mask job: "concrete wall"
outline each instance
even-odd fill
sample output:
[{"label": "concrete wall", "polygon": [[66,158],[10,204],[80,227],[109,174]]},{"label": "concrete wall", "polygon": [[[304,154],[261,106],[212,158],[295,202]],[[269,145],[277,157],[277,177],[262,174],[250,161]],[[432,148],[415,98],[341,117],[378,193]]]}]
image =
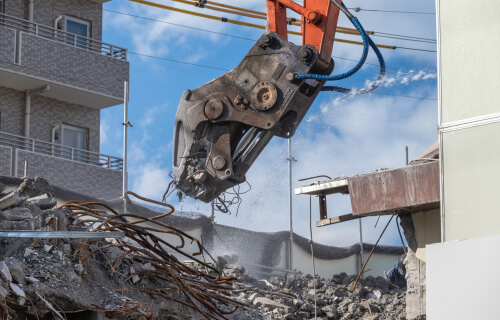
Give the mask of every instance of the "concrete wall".
[{"label": "concrete wall", "polygon": [[494,40],[500,38],[500,2],[487,0],[470,1],[464,0],[439,0],[440,20],[440,52],[442,103],[442,122],[447,123],[499,112],[500,97],[497,93],[500,80],[500,62],[497,58],[497,53],[500,49],[500,43]]},{"label": "concrete wall", "polygon": [[497,58],[500,44],[497,40],[500,36],[500,1],[481,0],[472,2],[465,0],[438,0],[440,37],[439,56],[441,100],[440,105],[441,147],[440,154],[443,178],[442,186],[444,222],[444,241],[451,241],[500,234],[500,216],[498,212],[500,201],[498,194],[498,182],[500,178],[500,146],[498,142],[500,131],[500,98],[497,87],[500,82],[500,60]]},{"label": "concrete wall", "polygon": [[425,319],[426,315],[426,294],[427,290],[426,271],[426,245],[434,243],[440,242],[440,210],[425,211],[417,212],[400,216],[401,222],[408,245],[408,249],[407,256],[405,260],[407,285],[406,300],[406,318],[409,320],[416,320]]},{"label": "concrete wall", "polygon": [[128,80],[129,66],[128,61],[120,60],[83,49],[26,33],[19,33],[21,45],[21,54],[19,64],[15,64],[15,56],[11,54],[12,48],[15,44],[15,38],[10,30],[4,33],[0,33],[0,43],[4,43],[7,47],[0,50],[0,68],[48,81],[121,99],[123,98],[123,82]]},{"label": "concrete wall", "polygon": [[[498,182],[500,178],[500,145],[498,141],[500,134],[500,122],[445,133],[443,140],[444,145],[442,153],[445,160],[444,170],[445,184],[444,202],[445,206],[445,232],[447,241],[458,240],[500,234],[500,202]],[[500,110],[500,103],[496,107]]]},{"label": "concrete wall", "polygon": [[499,319],[498,303],[500,280],[498,268],[500,264],[500,256],[497,251],[500,246],[500,235],[496,236],[435,244],[427,246],[427,289],[427,320],[434,320],[450,319],[457,320],[468,320],[472,319],[491,320]]},{"label": "concrete wall", "polygon": [[[335,274],[345,272],[350,275],[359,273],[360,269],[360,258],[358,254],[342,259],[328,260],[315,258],[315,265],[316,273],[322,277],[326,278],[330,278]],[[380,254],[374,253],[371,257],[365,269],[364,276],[384,276],[384,271],[389,271],[394,265],[399,257],[399,255]],[[304,273],[313,274],[313,269],[312,265],[311,254],[297,246],[293,246],[293,268],[301,271]],[[369,252],[365,252],[364,259],[368,257]]]},{"label": "concrete wall", "polygon": [[24,162],[28,160],[28,176],[39,176],[45,178],[53,185],[79,193],[108,200],[119,198],[121,196],[122,176],[122,172],[116,170],[108,169],[84,163],[62,159],[17,149],[16,154],[17,161],[14,170],[14,177],[23,177]]},{"label": "concrete wall", "polygon": [[[239,255],[239,263],[245,266],[250,271],[250,275],[256,276],[256,270],[260,276],[263,270],[271,273],[271,270],[265,269],[260,270],[256,265],[263,265],[262,261],[267,260],[270,256],[274,257],[274,267],[284,269],[287,267],[287,258],[286,251],[288,238],[275,242],[266,237],[269,234],[258,233],[216,224],[214,234],[203,234],[203,239],[205,243],[210,242],[208,237],[213,236],[213,246],[207,246],[207,248],[214,257],[220,255],[235,253]],[[316,274],[326,278],[330,278],[335,274],[345,272],[350,275],[359,273],[359,255],[355,254],[347,258],[326,260],[315,258],[316,270]],[[382,254],[374,253],[371,258],[366,270],[370,270],[364,275],[383,276],[383,271],[387,271],[391,269],[399,257],[398,255]],[[312,274],[311,254],[298,246],[299,245],[293,245],[293,269],[299,270],[304,273]],[[179,240],[174,236],[166,234],[156,234],[172,244],[180,244]],[[201,227],[185,232],[199,239],[203,232]],[[196,245],[186,243],[185,248],[187,252],[194,253],[197,249]],[[186,259],[175,253],[173,254],[181,260]],[[369,255],[366,251],[365,258]]]},{"label": "concrete wall", "polygon": [[[91,22],[90,30],[91,38],[99,40],[101,39],[102,31],[102,4],[88,0],[43,0],[43,1],[34,1],[34,22],[48,26],[53,27],[55,18],[60,15],[67,15]],[[5,14],[17,17],[23,19],[28,19],[28,0],[7,0],[5,3]]]},{"label": "concrete wall", "polygon": [[16,33],[14,30],[4,27],[0,26],[0,62],[2,61],[9,62],[13,62],[15,58],[15,41]]},{"label": "concrete wall", "polygon": [[[30,137],[39,140],[51,142],[53,125],[60,125],[58,132],[60,138],[54,142],[60,145],[61,129],[62,124],[67,124],[88,129],[89,135],[89,150],[93,152],[99,152],[100,118],[100,110],[68,103],[53,99],[41,96],[33,96],[31,103],[31,114]],[[24,128],[25,96],[24,92],[3,87],[0,87],[0,130],[9,133],[24,136]]]}]

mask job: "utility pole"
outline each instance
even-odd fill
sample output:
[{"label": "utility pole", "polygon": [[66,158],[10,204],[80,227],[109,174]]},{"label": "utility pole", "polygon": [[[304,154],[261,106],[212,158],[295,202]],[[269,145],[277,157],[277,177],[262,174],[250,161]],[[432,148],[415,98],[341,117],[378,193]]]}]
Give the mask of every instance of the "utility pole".
[{"label": "utility pole", "polygon": [[293,218],[292,195],[292,162],[298,161],[292,157],[291,138],[288,138],[288,159],[289,165],[288,163],[289,186],[289,230],[290,236],[289,241],[288,264],[288,268],[292,271],[293,265],[292,248],[293,244]]},{"label": "utility pole", "polygon": [[124,129],[123,136],[123,165],[122,169],[123,175],[122,179],[123,181],[122,188],[123,210],[125,214],[127,211],[127,206],[126,195],[128,183],[127,166],[127,136],[128,126],[133,127],[128,120],[128,111],[129,89],[129,85],[128,81],[124,81],[124,120],[123,125]]},{"label": "utility pole", "polygon": [[360,251],[360,269],[359,269],[360,271],[364,262],[364,250],[362,232],[362,218],[360,218],[358,219],[359,223],[359,233]]}]

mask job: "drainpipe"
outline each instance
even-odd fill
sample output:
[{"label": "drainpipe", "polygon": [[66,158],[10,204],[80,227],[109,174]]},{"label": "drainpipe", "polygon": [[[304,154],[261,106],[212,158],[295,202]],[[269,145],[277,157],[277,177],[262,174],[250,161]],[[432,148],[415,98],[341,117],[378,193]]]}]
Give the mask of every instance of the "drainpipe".
[{"label": "drainpipe", "polygon": [[28,0],[28,20],[31,22],[33,22],[34,14],[34,0]]},{"label": "drainpipe", "polygon": [[56,29],[57,31],[58,27],[58,25],[59,21],[64,17],[61,15],[59,15],[59,17],[58,15],[54,21],[54,29]]},{"label": "drainpipe", "polygon": [[34,96],[42,94],[50,90],[50,85],[47,84],[42,87],[38,89],[34,90],[26,90],[25,95],[25,119],[24,136],[29,139],[30,131],[30,123],[31,101],[31,97]]},{"label": "drainpipe", "polygon": [[54,37],[57,38],[58,28],[59,21],[64,17],[61,15],[59,15],[59,17],[58,15],[54,21]]},{"label": "drainpipe", "polygon": [[55,152],[55,137],[56,131],[60,126],[57,124],[52,127],[52,141],[51,139],[52,147],[52,156],[54,156]]}]

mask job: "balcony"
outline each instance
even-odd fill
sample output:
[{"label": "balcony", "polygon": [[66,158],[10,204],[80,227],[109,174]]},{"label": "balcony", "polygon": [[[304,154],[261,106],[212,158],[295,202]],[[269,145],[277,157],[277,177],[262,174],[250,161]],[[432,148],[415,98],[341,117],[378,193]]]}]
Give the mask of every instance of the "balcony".
[{"label": "balcony", "polygon": [[128,81],[129,69],[126,49],[106,43],[3,14],[0,14],[0,86],[6,87],[22,91],[37,88],[47,84],[51,84],[51,90],[43,95],[51,98],[99,109],[123,103],[123,81]]},{"label": "balcony", "polygon": [[72,148],[39,140],[24,137],[0,131],[0,175],[7,176],[21,177],[25,175],[25,169],[28,176],[40,176],[45,178],[55,185],[79,193],[106,199],[115,199],[121,195],[123,167],[123,159],[86,150]]}]

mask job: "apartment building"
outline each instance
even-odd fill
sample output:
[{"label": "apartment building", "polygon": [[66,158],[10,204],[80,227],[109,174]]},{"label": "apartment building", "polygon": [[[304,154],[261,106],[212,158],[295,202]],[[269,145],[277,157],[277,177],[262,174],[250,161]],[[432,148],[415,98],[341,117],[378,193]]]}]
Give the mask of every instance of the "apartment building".
[{"label": "apartment building", "polygon": [[0,0],[0,175],[22,177],[26,171],[28,176],[41,176],[49,180],[51,184],[77,192],[106,199],[118,198],[121,194],[123,159],[100,153],[100,109],[124,103],[124,83],[129,78],[129,66],[126,49],[102,41],[102,26],[103,4],[107,0]]}]

